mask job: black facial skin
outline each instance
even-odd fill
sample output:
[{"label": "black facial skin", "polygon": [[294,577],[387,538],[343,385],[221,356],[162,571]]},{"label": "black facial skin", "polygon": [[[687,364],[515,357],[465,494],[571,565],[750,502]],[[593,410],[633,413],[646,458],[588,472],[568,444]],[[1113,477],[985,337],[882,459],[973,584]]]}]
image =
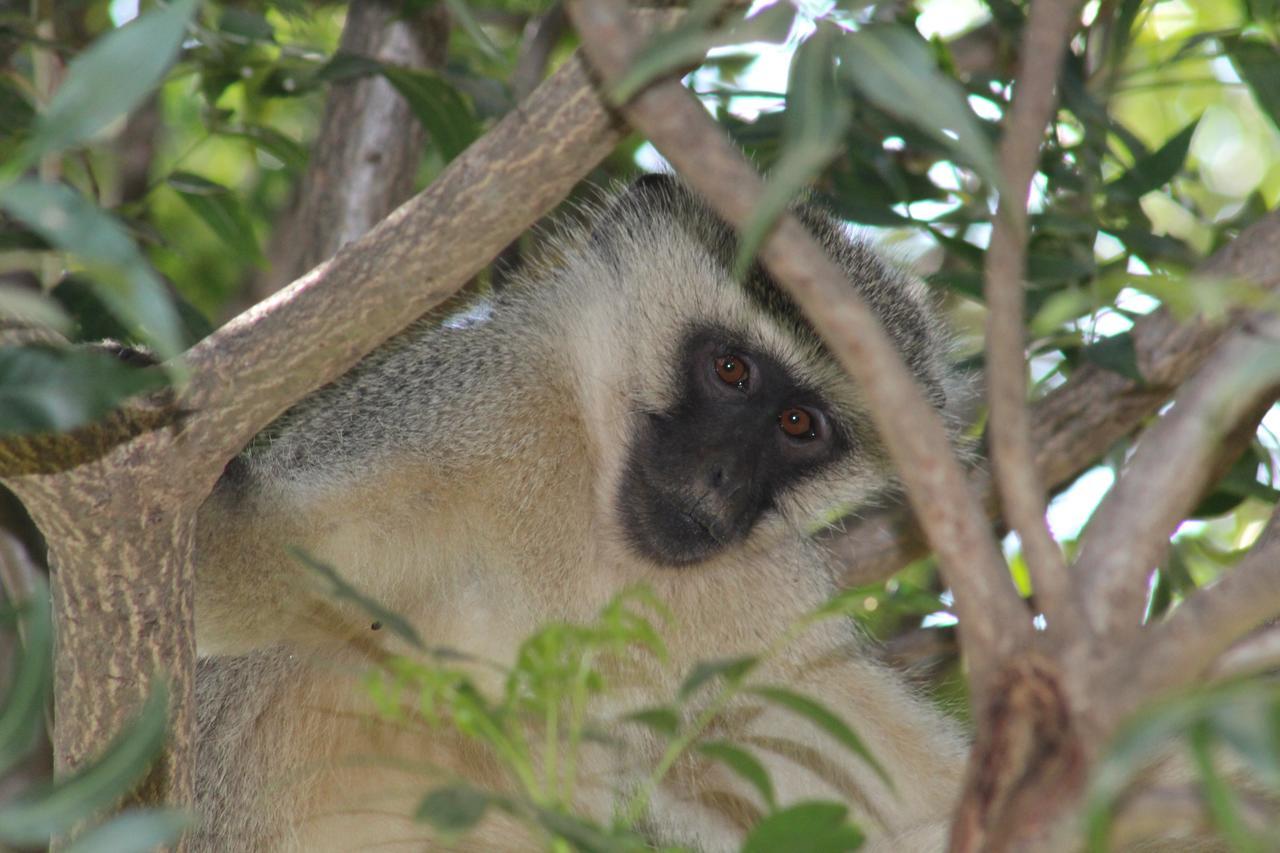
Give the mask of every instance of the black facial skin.
[{"label": "black facial skin", "polygon": [[[618,506],[630,546],[643,557],[665,566],[684,566],[703,561],[744,540],[781,491],[847,452],[849,444],[820,395],[800,385],[774,358],[734,342],[723,332],[702,328],[688,335],[679,361],[683,370],[678,400],[668,411],[644,415],[633,441],[619,493]],[[726,356],[746,367],[745,379],[733,383],[739,367],[722,361]],[[811,431],[796,437],[784,429],[783,414],[792,433],[807,420]]]}]

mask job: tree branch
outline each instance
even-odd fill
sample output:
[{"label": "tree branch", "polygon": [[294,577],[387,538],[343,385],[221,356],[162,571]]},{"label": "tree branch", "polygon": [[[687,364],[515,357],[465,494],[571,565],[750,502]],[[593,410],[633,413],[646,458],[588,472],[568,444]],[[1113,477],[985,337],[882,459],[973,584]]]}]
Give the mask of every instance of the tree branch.
[{"label": "tree branch", "polygon": [[624,129],[596,93],[581,61],[575,57],[450,165],[433,184],[361,238],[269,300],[245,312],[193,348],[187,356],[193,379],[181,398],[184,406],[194,412],[185,429],[190,445],[219,466],[292,402],[342,373],[407,322],[440,303],[476,274],[498,251],[559,201],[579,179],[620,141]]},{"label": "tree branch", "polygon": [[990,411],[988,435],[992,466],[1007,520],[1018,534],[1039,605],[1057,623],[1075,621],[1075,605],[1069,595],[1065,560],[1047,525],[1045,490],[1035,466],[1027,402],[1023,280],[1026,264],[1026,201],[1031,182],[1038,168],[1040,145],[1056,102],[1054,88],[1070,36],[1079,24],[1079,3],[1074,0],[1041,0],[1032,4],[1023,35],[1015,93],[1000,145],[1003,186],[985,263],[984,295],[988,311],[985,334],[987,390]]},{"label": "tree branch", "polygon": [[1194,593],[1161,622],[1144,630],[1133,649],[1107,671],[1106,681],[1114,688],[1103,694],[1112,697],[1103,711],[1111,718],[1119,718],[1158,695],[1199,681],[1238,640],[1280,613],[1280,508],[1276,509],[1256,543],[1242,561],[1214,583]]},{"label": "tree branch", "polygon": [[[786,213],[761,246],[759,257],[801,308],[866,395],[877,428],[906,483],[908,491],[939,554],[960,613],[960,631],[978,686],[986,674],[1031,635],[1028,612],[1012,586],[1006,567],[952,452],[940,419],[927,402],[877,319],[800,223]],[[622,107],[624,114],[729,222],[740,228],[754,211],[763,188],[760,177],[722,133],[702,107],[677,81],[655,83]],[[582,36],[584,50],[607,83],[629,67],[640,47],[629,17],[616,1],[569,2],[568,14]]]},{"label": "tree branch", "polygon": [[[1114,444],[1144,423],[1204,359],[1223,333],[1223,326],[1200,319],[1185,323],[1163,308],[1137,321],[1131,333],[1139,367],[1145,381],[1140,383],[1092,363],[1078,366],[1067,383],[1033,404],[1031,414],[1035,465],[1051,491],[1067,486]],[[875,511],[845,529],[826,536],[827,547],[848,567],[843,583],[853,586],[881,581],[913,560],[928,554],[928,547],[916,517],[904,506]],[[1269,290],[1280,288],[1280,212],[1272,212],[1239,235],[1197,269],[1197,275],[1247,279]],[[981,470],[971,474],[971,485],[993,519],[1000,510],[988,474]]]},{"label": "tree branch", "polygon": [[1178,393],[1173,409],[1145,432],[1119,480],[1099,506],[1082,536],[1078,563],[1082,576],[1076,590],[1094,633],[1117,642],[1133,636],[1140,629],[1148,576],[1167,550],[1169,538],[1208,483],[1220,441],[1234,426],[1266,399],[1273,399],[1280,376],[1280,317],[1268,314],[1246,317]]}]

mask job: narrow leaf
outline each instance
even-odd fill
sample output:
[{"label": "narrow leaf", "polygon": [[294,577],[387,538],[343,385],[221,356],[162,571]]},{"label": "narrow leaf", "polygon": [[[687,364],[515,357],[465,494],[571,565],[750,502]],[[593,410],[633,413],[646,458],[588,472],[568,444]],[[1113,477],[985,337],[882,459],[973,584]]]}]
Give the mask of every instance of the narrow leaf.
[{"label": "narrow leaf", "polygon": [[260,125],[247,125],[235,130],[220,130],[218,134],[228,137],[244,139],[281,162],[290,172],[299,173],[306,168],[308,160],[308,150],[299,143],[282,133],[272,128]]},{"label": "narrow leaf", "polygon": [[459,834],[471,829],[481,820],[490,803],[490,795],[463,783],[435,789],[427,794],[415,812],[415,819],[429,823],[437,829],[448,834]]},{"label": "narrow leaf", "polygon": [[289,547],[285,549],[296,559],[323,579],[328,582],[331,594],[341,599],[345,599],[353,602],[389,630],[419,650],[428,651],[418,633],[404,617],[388,609],[373,599],[366,596],[342,578],[336,569],[296,547]]},{"label": "narrow leaf", "polygon": [[87,832],[65,849],[65,853],[143,853],[174,841],[195,822],[192,815],[178,809],[146,809],[126,812],[112,820]]},{"label": "narrow leaf", "polygon": [[746,688],[748,693],[758,696],[811,722],[869,765],[889,787],[893,788],[893,783],[888,774],[859,736],[839,717],[823,705],[813,699],[785,688],[764,686]]},{"label": "narrow leaf", "polygon": [[738,682],[758,664],[758,658],[754,656],[743,656],[696,663],[680,687],[678,695],[683,700],[688,698],[709,682],[717,678],[723,678],[731,682]]},{"label": "narrow leaf", "polygon": [[175,172],[166,179],[166,183],[174,189],[191,210],[197,214],[229,247],[241,256],[259,265],[263,264],[265,260],[248,217],[239,201],[226,187],[190,173]]},{"label": "narrow leaf", "polygon": [[1106,192],[1120,201],[1132,201],[1172,180],[1182,169],[1195,131],[1199,122],[1197,118],[1176,134],[1157,150],[1139,159],[1124,173],[1106,186]]},{"label": "narrow leaf", "polygon": [[48,107],[38,120],[28,149],[32,157],[59,151],[82,143],[101,130],[111,121],[133,109],[157,86],[178,52],[186,27],[196,8],[198,0],[173,0],[168,5],[151,10],[118,29],[109,31],[71,61],[65,76]]},{"label": "narrow leaf", "polygon": [[750,265],[761,242],[788,204],[838,153],[850,116],[849,106],[835,83],[835,53],[837,41],[844,33],[832,25],[819,25],[817,31],[799,47],[793,58],[789,78],[786,117],[782,153],[770,174],[763,193],[741,233],[734,274],[741,277]]},{"label": "narrow leaf", "polygon": [[58,349],[41,346],[0,347],[0,433],[24,434],[65,431],[97,420],[132,395],[164,385],[166,380],[161,369],[132,367],[102,352],[80,349]]},{"label": "narrow leaf", "polygon": [[1082,357],[1086,360],[1140,384],[1144,384],[1145,380],[1138,367],[1136,351],[1131,333],[1127,332],[1111,336],[1083,348],[1080,352]]},{"label": "narrow leaf", "polygon": [[1239,39],[1224,39],[1224,46],[1228,56],[1243,80],[1247,83],[1259,105],[1271,120],[1274,126],[1280,129],[1280,51],[1273,45],[1257,40]]},{"label": "narrow leaf", "polygon": [[431,140],[440,150],[446,161],[450,161],[468,147],[479,135],[479,124],[467,102],[448,82],[431,73],[385,64],[381,70],[387,80],[406,98],[414,115],[431,136]]},{"label": "narrow leaf", "polygon": [[697,751],[724,764],[755,788],[760,794],[765,804],[771,809],[776,807],[774,789],[768,772],[762,763],[750,753],[739,747],[724,741],[713,741],[696,744]]},{"label": "narrow leaf", "polygon": [[54,330],[65,336],[69,334],[73,324],[71,319],[57,302],[41,291],[12,285],[0,284],[0,321],[15,321],[20,325],[35,325]]},{"label": "narrow leaf", "polygon": [[108,746],[101,756],[69,777],[23,793],[0,810],[0,839],[16,844],[40,844],[117,800],[143,775],[164,744],[168,711],[168,691],[163,681],[157,678],[153,680],[150,694],[138,715]]},{"label": "narrow leaf", "polygon": [[839,39],[842,78],[878,107],[927,133],[977,171],[991,187],[1000,188],[1000,174],[991,143],[958,84],[939,70],[927,45],[916,33],[895,24],[866,26]]},{"label": "narrow leaf", "polygon": [[0,205],[51,244],[78,257],[90,270],[99,295],[117,317],[139,338],[155,349],[163,360],[182,351],[181,323],[162,283],[142,256],[134,242],[116,219],[67,186],[24,180],[6,187],[0,193]]},{"label": "narrow leaf", "polygon": [[855,826],[847,822],[848,810],[846,806],[832,802],[805,802],[777,811],[757,823],[741,847],[741,853],[776,853],[783,851],[803,849],[807,853],[844,853],[860,848],[864,839],[862,832]]},{"label": "narrow leaf", "polygon": [[636,723],[647,727],[656,733],[669,738],[675,737],[679,733],[680,717],[671,707],[655,707],[632,712],[622,717],[623,721]]},{"label": "narrow leaf", "polygon": [[52,628],[48,588],[39,580],[34,596],[20,605],[18,612],[24,628],[23,642],[15,644],[9,680],[0,709],[0,778],[35,746],[37,736],[44,725],[44,708],[52,687]]},{"label": "narrow leaf", "polygon": [[708,51],[714,48],[748,42],[781,42],[791,30],[796,12],[790,3],[780,3],[766,7],[751,17],[737,19],[725,26],[715,27],[710,26],[723,4],[718,2],[698,2],[677,26],[656,36],[639,51],[631,65],[611,86],[609,94],[616,103],[624,103],[655,79],[673,72],[688,69],[702,63]]}]

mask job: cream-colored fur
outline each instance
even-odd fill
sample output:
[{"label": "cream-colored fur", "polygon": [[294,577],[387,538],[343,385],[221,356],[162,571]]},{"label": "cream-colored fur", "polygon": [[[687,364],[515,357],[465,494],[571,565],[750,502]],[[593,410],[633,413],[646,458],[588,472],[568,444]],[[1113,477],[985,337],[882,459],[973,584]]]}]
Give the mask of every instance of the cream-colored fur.
[{"label": "cream-colored fur", "polygon": [[[495,302],[492,318],[472,324],[445,321],[457,304],[425,319],[286,415],[233,464],[200,515],[197,575],[200,735],[198,850],[432,849],[442,842],[409,817],[419,798],[451,770],[479,785],[510,788],[497,762],[477,744],[437,730],[376,721],[357,680],[380,655],[409,651],[356,606],[333,599],[284,549],[293,545],[338,568],[351,584],[410,619],[428,643],[509,664],[524,637],[547,620],[589,620],[619,589],[645,583],[672,609],[668,666],[636,665],[643,674],[610,697],[607,713],[667,702],[694,662],[760,651],[836,589],[824,552],[804,534],[835,507],[867,505],[892,479],[854,387],[810,334],[748,296],[723,267],[729,232],[680,189],[669,185],[656,201],[633,192],[602,207],[597,227],[562,237],[557,266],[543,268]],[[772,355],[826,395],[856,442],[849,456],[782,494],[747,540],[704,563],[677,569],[649,564],[628,547],[615,497],[636,420],[669,404],[679,340],[693,323],[718,325]],[[877,850],[939,850],[963,763],[964,742],[951,722],[908,689],[900,676],[876,661],[849,625],[824,622],[754,677],[814,694],[851,724],[893,776],[893,791],[827,736],[795,716],[745,700],[729,708],[712,733],[748,745],[769,766],[781,803],[829,796],[848,803]],[[719,850],[734,847],[762,806],[753,791],[721,768],[690,759],[678,763],[654,798],[643,829],[657,840]],[[901,344],[911,366],[941,402],[948,386],[942,339],[918,288],[820,217],[809,218]],[[636,727],[618,726],[619,746],[591,748],[579,806],[603,820],[653,765],[660,745]],[[455,849],[492,851],[536,849],[538,836],[509,819],[489,818]]]}]

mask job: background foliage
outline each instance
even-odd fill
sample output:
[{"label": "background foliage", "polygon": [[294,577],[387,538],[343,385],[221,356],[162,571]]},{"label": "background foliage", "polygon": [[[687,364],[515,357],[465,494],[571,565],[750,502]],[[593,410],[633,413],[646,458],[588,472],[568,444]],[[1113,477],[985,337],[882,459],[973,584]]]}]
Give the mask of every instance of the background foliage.
[{"label": "background foliage", "polygon": [[[68,430],[101,416],[126,396],[181,379],[181,366],[139,368],[94,351],[49,344],[51,331],[77,343],[112,337],[172,356],[243,307],[250,281],[268,265],[273,228],[294,199],[329,88],[357,76],[382,75],[407,99],[429,135],[417,182],[423,186],[492,122],[513,107],[523,28],[552,4],[534,1],[448,3],[454,18],[446,66],[436,73],[337,52],[345,7],[294,0],[162,4],[124,0],[0,3],[0,324],[25,333],[0,349],[0,431]],[[1280,23],[1268,0],[1090,0],[1063,72],[1060,109],[1046,140],[1033,193],[1027,307],[1035,395],[1058,386],[1083,362],[1138,377],[1128,331],[1134,319],[1162,304],[1179,313],[1215,314],[1270,298],[1242,283],[1193,277],[1195,264],[1275,205],[1280,189]],[[807,184],[839,214],[918,266],[950,308],[969,363],[980,365],[981,266],[997,188],[994,147],[1011,92],[1025,5],[1014,0],[760,4],[747,21],[703,0],[677,32],[647,53],[630,86],[661,70],[683,69],[710,44],[713,57],[689,74],[688,83],[771,178],[771,196],[747,242],[759,236],[772,213]],[[1273,412],[1260,423],[1255,442],[1182,528],[1152,587],[1150,616],[1159,615],[1229,566],[1257,535],[1274,502],[1279,418]],[[854,599],[860,620],[944,702],[963,714],[963,680],[956,666],[947,593],[927,559]],[[1272,775],[1280,764],[1274,691],[1258,685],[1194,699],[1196,710],[1172,710],[1152,723],[1190,732],[1192,747],[1223,738]],[[1123,441],[1054,503],[1050,520],[1068,547],[1125,456]],[[632,139],[594,177],[604,183],[657,164],[653,150]],[[27,632],[28,662],[11,673],[10,706],[41,648],[35,628]],[[572,51],[574,36],[565,28],[554,43],[552,65]],[[1005,544],[1023,591],[1030,592],[1012,537]],[[500,285],[506,271],[495,267],[478,286]],[[406,15],[430,3],[404,0]]]}]

